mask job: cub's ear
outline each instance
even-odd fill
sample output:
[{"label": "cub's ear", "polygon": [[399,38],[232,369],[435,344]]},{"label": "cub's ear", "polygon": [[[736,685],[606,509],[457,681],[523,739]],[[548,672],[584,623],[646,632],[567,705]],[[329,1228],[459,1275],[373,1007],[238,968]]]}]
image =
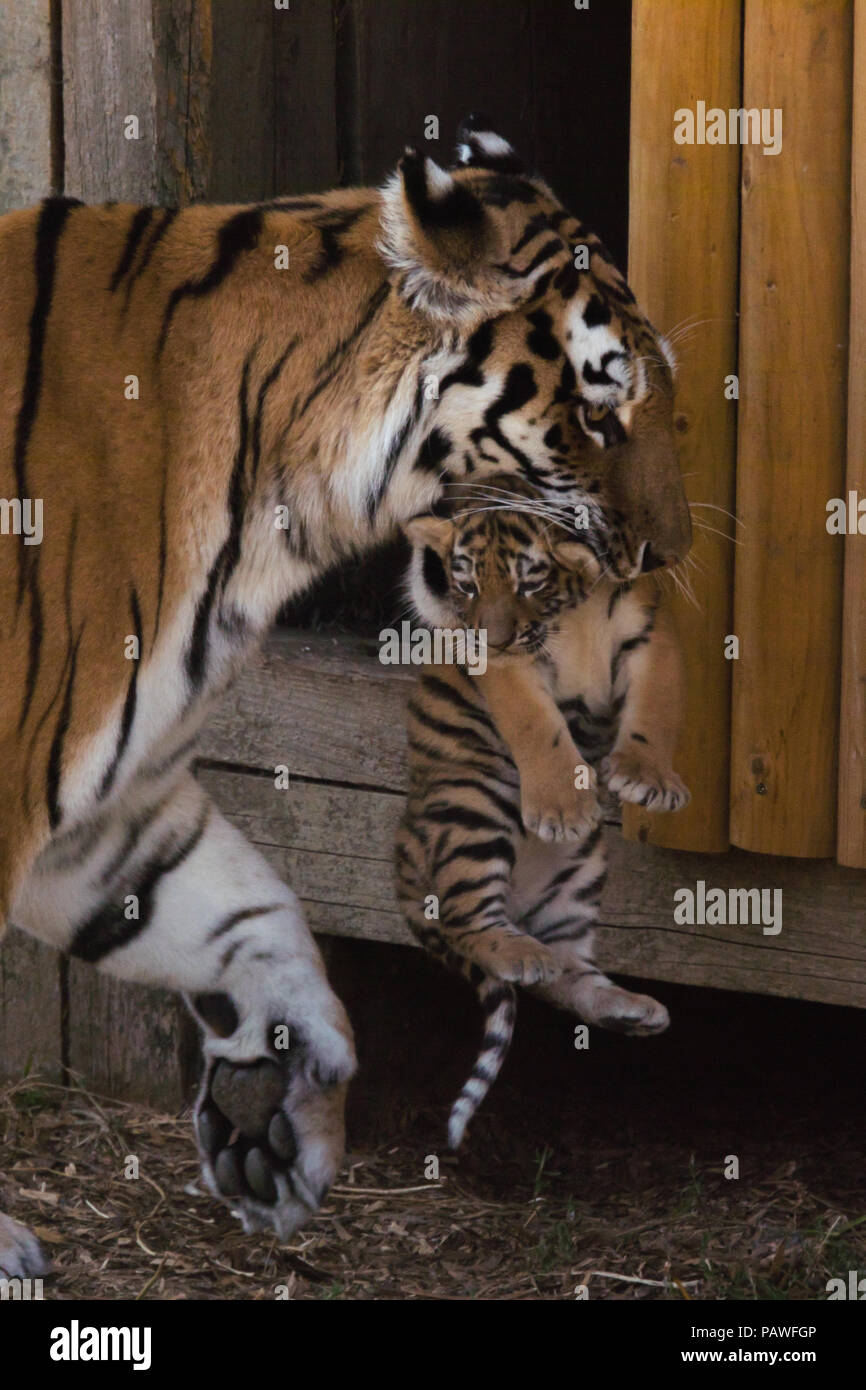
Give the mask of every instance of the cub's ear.
[{"label": "cub's ear", "polygon": [[430,547],[442,558],[450,553],[454,530],[453,524],[449,519],[429,514],[424,514],[411,519],[405,524],[404,530],[411,544],[418,548]]},{"label": "cub's ear", "polygon": [[447,171],[421,152],[409,148],[382,192],[380,251],[402,298],[415,310],[469,333],[484,319],[503,314],[534,297],[540,279],[570,259],[570,250],[549,219],[559,209],[546,185],[516,173],[510,146],[491,132],[468,130],[464,146],[470,162]]},{"label": "cub's ear", "polygon": [[552,546],[553,559],[564,568],[578,572],[589,582],[594,582],[599,576],[601,572],[601,564],[592,551],[586,544],[576,541],[559,541]]},{"label": "cub's ear", "polygon": [[467,116],[460,124],[457,131],[456,166],[480,168],[508,174],[519,174],[524,172],[524,165],[507,140],[493,130],[489,121],[477,112]]}]

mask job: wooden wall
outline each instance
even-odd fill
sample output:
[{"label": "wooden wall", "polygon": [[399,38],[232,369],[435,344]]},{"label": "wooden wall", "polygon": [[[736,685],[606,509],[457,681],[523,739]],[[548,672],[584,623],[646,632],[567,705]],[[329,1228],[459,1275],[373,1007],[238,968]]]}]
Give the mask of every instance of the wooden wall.
[{"label": "wooden wall", "polygon": [[[864,15],[858,0],[857,75],[853,71],[854,0],[721,0],[710,7],[679,0],[634,0],[630,269],[636,290],[661,328],[682,323],[677,421],[682,466],[697,528],[690,580],[698,605],[674,601],[690,668],[689,716],[679,756],[680,769],[696,795],[686,814],[658,819],[632,812],[626,819],[628,833],[663,845],[724,852],[730,843],[753,852],[803,858],[835,857],[845,865],[866,869],[866,536],[830,534],[827,507],[831,499],[864,494],[863,320],[866,241],[861,214],[864,147]],[[781,150],[766,155],[761,143],[676,143],[674,112],[713,107],[766,111],[781,123]],[[738,642],[737,659],[725,660],[726,633]],[[857,100],[852,157],[852,94]],[[735,378],[736,399],[724,389]]]}]

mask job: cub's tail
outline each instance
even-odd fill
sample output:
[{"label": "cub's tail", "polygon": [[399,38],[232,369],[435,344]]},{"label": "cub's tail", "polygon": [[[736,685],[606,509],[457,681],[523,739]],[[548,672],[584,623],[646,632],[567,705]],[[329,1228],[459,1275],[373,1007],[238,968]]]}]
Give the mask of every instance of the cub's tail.
[{"label": "cub's tail", "polygon": [[467,1126],[483,1101],[501,1069],[513,1037],[516,1012],[516,992],[514,986],[487,974],[475,966],[465,969],[465,963],[461,973],[465,974],[475,986],[484,1013],[484,1031],[480,1050],[472,1071],[453,1106],[449,1117],[448,1136],[450,1149],[455,1152],[463,1140]]}]

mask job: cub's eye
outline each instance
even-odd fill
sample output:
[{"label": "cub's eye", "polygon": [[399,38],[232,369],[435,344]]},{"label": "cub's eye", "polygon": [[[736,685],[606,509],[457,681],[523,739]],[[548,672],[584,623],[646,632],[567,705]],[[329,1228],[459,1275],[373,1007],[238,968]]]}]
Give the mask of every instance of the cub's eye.
[{"label": "cub's eye", "polygon": [[545,575],[538,578],[532,578],[523,580],[518,583],[517,591],[520,596],[528,596],[541,590],[547,582],[547,576]]},{"label": "cub's eye", "polygon": [[461,593],[470,597],[476,597],[478,594],[478,587],[468,572],[457,572],[452,575],[455,588]]}]

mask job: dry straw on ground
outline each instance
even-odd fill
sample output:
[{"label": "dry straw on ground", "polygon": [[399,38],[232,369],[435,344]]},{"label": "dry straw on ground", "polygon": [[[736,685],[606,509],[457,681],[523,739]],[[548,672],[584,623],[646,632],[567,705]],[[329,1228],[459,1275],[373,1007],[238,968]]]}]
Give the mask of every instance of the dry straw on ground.
[{"label": "dry straw on ground", "polygon": [[[850,1268],[866,1268],[866,1216],[856,1214],[854,1186],[850,1203],[831,1204],[811,1190],[794,1161],[768,1162],[760,1180],[733,1184],[692,1164],[676,1173],[662,1147],[637,1153],[626,1143],[577,1155],[586,1180],[580,1188],[551,1153],[485,1144],[461,1164],[442,1162],[439,1182],[424,1181],[424,1154],[407,1141],[353,1154],[323,1213],[285,1247],[266,1236],[248,1237],[200,1185],[188,1120],[99,1097],[80,1084],[66,1090],[31,1078],[0,1090],[0,1206],[34,1227],[50,1252],[56,1272],[44,1285],[47,1297],[101,1299],[274,1299],[281,1289],[294,1299],[574,1299],[577,1285],[586,1284],[592,1299],[823,1298],[827,1280]],[[123,1176],[130,1155],[138,1159],[138,1179]]]}]

